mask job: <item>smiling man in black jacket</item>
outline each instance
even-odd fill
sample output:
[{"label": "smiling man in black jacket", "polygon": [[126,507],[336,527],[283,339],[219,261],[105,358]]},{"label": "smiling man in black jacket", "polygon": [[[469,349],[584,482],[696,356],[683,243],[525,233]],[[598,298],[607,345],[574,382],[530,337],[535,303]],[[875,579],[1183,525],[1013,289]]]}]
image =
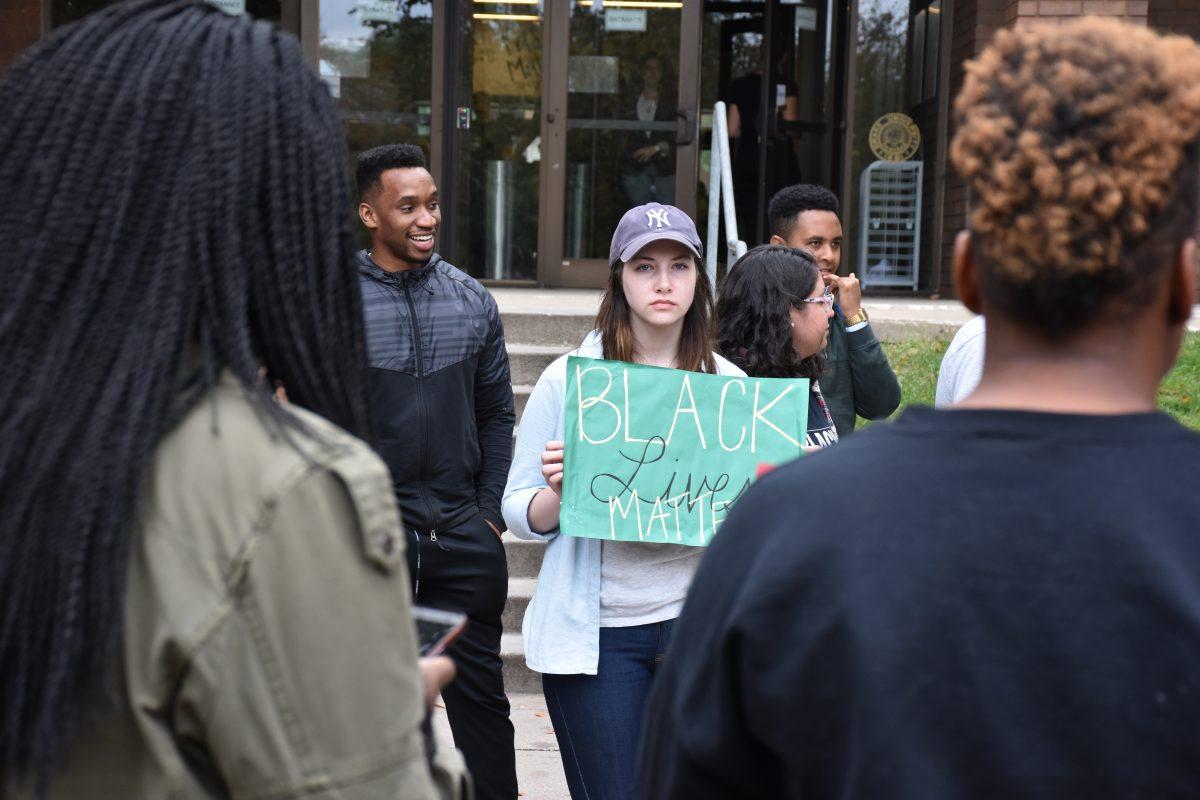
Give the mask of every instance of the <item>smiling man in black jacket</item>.
[{"label": "smiling man in black jacket", "polygon": [[478,281],[441,259],[434,251],[441,216],[437,188],[420,149],[412,145],[387,145],[362,152],[356,164],[360,219],[371,234],[373,248],[358,255],[368,348],[378,417],[377,448],[388,465],[408,536],[407,552],[416,604],[465,612],[470,618],[469,628],[448,652],[458,666],[458,679],[442,692],[455,741],[475,779],[479,799],[516,797],[514,733],[502,680],[500,646],[508,575],[501,535],[500,501],[510,464],[514,406],[502,325],[495,300]]}]

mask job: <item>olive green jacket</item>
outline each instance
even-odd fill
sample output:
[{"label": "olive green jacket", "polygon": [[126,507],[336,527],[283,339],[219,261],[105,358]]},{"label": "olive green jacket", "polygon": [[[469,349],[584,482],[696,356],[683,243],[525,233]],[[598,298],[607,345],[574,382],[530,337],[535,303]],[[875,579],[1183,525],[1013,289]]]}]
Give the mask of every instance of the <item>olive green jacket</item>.
[{"label": "olive green jacket", "polygon": [[367,446],[314,415],[288,407],[309,431],[274,437],[236,383],[228,376],[159,444],[144,486],[129,562],[124,617],[122,693],[116,709],[87,709],[64,771],[51,781],[52,798],[307,798],[430,798],[463,796],[465,775],[458,753],[442,749],[432,775],[422,724],[425,714],[400,523],[387,470]]},{"label": "olive green jacket", "polygon": [[901,399],[900,386],[883,350],[869,323],[855,332],[847,332],[845,318],[839,308],[835,307],[835,315],[830,321],[830,330],[826,351],[828,369],[819,376],[819,383],[840,438],[853,433],[857,416],[873,420],[888,417],[898,406]]}]

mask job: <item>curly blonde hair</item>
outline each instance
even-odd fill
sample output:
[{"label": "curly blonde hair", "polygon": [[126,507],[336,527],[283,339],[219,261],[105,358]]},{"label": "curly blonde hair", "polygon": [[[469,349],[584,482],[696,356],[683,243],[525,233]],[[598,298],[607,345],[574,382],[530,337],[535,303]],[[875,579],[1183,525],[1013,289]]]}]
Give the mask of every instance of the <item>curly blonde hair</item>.
[{"label": "curly blonde hair", "polygon": [[1054,337],[1098,320],[1119,293],[1134,303],[1148,299],[1175,249],[1195,229],[1197,196],[1197,141],[1200,137],[1200,50],[1190,38],[1158,35],[1144,28],[1109,19],[1085,18],[1064,25],[1001,31],[980,57],[966,65],[967,78],[955,104],[957,131],[950,150],[952,163],[972,190],[969,224],[974,237],[982,293],[1004,313]]}]

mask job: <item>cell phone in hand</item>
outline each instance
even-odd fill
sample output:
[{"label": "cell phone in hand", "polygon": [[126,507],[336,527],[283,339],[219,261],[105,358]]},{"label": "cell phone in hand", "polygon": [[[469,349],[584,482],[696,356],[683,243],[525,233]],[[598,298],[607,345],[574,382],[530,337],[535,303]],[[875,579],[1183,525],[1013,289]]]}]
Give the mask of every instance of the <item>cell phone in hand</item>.
[{"label": "cell phone in hand", "polygon": [[467,618],[465,614],[419,606],[415,606],[412,611],[417,627],[420,657],[441,655],[450,645],[467,627]]}]

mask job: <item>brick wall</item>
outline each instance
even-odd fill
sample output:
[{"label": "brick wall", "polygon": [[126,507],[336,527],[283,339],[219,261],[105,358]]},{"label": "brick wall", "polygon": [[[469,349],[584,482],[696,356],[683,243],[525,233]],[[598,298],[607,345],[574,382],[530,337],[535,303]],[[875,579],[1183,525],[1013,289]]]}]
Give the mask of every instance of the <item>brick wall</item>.
[{"label": "brick wall", "polygon": [[[950,120],[947,137],[947,151],[955,133],[953,121],[953,99],[958,95],[963,83],[965,62],[978,54],[990,41],[995,32],[1012,24],[1019,17],[1018,6],[1032,3],[1036,6],[1038,0],[957,0],[954,5],[952,42],[950,56]],[[967,185],[949,165],[947,152],[946,181],[943,206],[943,233],[940,266],[940,295],[951,297],[955,296],[952,273],[952,253],[956,234],[967,226],[968,194]]]},{"label": "brick wall", "polygon": [[1200,0],[1150,0],[1148,12],[1148,25],[1161,32],[1181,34],[1200,39]]},{"label": "brick wall", "polygon": [[[947,151],[955,133],[953,121],[953,100],[961,89],[964,75],[964,62],[982,51],[996,31],[1006,27],[1059,22],[1084,15],[1115,16],[1137,23],[1188,34],[1200,40],[1200,0],[955,0],[950,68],[951,116],[948,132]],[[943,240],[940,269],[941,296],[953,297],[952,256],[954,237],[967,226],[968,188],[948,163],[948,152],[943,217]]]},{"label": "brick wall", "polygon": [[1146,24],[1149,0],[1018,0],[1014,3],[1016,10],[1012,17],[1012,23],[1018,26],[1039,23],[1055,23],[1081,16],[1107,16],[1120,17],[1132,22]]},{"label": "brick wall", "polygon": [[[1151,0],[1148,12],[1148,25],[1159,32],[1185,35],[1200,40],[1200,0]],[[1200,239],[1200,220],[1195,235]],[[1200,252],[1196,259],[1200,264]]]},{"label": "brick wall", "polygon": [[42,15],[40,0],[1,0],[0,5],[0,72],[4,71],[13,60],[24,50],[40,38]]}]

